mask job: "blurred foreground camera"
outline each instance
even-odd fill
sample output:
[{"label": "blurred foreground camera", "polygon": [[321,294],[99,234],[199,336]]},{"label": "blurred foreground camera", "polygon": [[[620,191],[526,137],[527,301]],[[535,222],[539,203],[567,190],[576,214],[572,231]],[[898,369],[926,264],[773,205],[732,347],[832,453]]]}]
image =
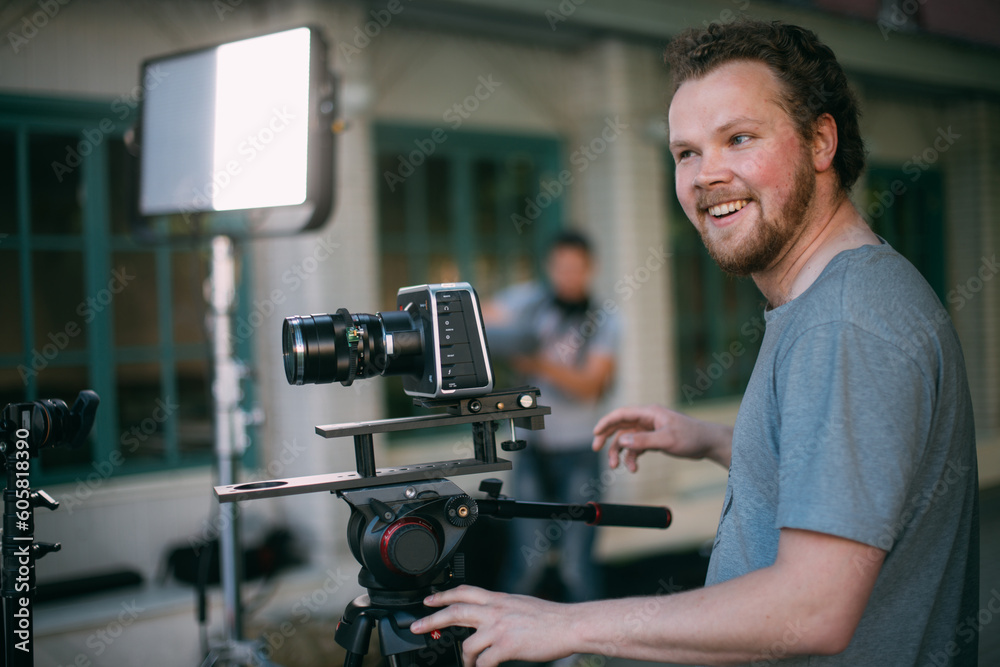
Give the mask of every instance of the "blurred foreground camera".
[{"label": "blurred foreground camera", "polygon": [[368,314],[352,314],[343,307],[335,313],[289,317],[284,320],[282,333],[284,368],[288,382],[295,385],[337,382],[349,387],[354,380],[380,375],[403,375],[404,392],[414,397],[451,398],[489,393],[493,387],[493,378],[478,297],[469,283],[445,283],[401,288],[397,295],[398,310]]}]

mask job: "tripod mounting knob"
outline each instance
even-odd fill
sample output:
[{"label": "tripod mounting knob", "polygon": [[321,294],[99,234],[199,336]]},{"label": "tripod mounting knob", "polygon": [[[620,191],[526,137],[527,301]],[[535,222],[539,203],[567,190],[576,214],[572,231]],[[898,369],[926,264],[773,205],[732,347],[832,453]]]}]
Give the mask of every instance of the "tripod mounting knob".
[{"label": "tripod mounting knob", "polygon": [[472,525],[477,520],[479,511],[476,502],[470,497],[465,494],[451,497],[447,502],[445,506],[445,515],[448,522],[457,527],[464,528]]},{"label": "tripod mounting knob", "polygon": [[59,506],[59,502],[56,500],[49,494],[43,490],[38,490],[30,494],[29,498],[32,505],[36,507],[44,507],[50,510],[56,510]]},{"label": "tripod mounting knob", "polygon": [[510,452],[515,451],[519,451],[525,449],[527,445],[525,440],[519,439],[501,442],[501,446],[502,450]]},{"label": "tripod mounting knob", "polygon": [[61,543],[55,543],[35,542],[32,546],[35,559],[37,560],[42,558],[49,553],[53,552],[57,552],[61,550]]}]

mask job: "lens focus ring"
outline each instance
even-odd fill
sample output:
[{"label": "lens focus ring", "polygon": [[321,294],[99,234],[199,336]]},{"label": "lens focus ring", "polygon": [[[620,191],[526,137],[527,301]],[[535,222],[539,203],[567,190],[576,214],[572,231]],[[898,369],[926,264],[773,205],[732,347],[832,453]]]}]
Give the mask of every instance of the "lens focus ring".
[{"label": "lens focus ring", "polygon": [[305,343],[302,331],[302,319],[298,317],[288,317],[284,323],[285,329],[283,339],[284,346],[283,353],[286,378],[289,384],[304,385],[305,363]]}]

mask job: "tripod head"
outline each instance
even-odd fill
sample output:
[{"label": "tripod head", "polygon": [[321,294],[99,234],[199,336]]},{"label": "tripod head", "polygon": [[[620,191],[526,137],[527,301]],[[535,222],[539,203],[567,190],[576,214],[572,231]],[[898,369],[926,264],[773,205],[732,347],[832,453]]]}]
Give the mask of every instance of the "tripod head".
[{"label": "tripod head", "polygon": [[373,603],[419,602],[435,587],[446,587],[455,574],[450,566],[467,528],[475,522],[477,513],[476,503],[454,483],[441,479],[340,492],[340,496],[352,507],[346,536],[352,552],[362,567],[358,582],[368,590]]}]

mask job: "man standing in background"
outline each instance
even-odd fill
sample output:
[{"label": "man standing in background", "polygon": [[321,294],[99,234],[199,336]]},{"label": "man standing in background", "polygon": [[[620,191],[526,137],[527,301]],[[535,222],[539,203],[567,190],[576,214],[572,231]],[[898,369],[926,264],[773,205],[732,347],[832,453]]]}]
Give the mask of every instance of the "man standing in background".
[{"label": "man standing in background", "polygon": [[[591,447],[592,429],[602,411],[600,404],[613,380],[619,325],[616,315],[602,312],[602,318],[595,318],[591,291],[594,271],[593,251],[589,240],[577,231],[563,231],[553,240],[546,261],[547,283],[537,282],[509,287],[484,309],[492,356],[506,361],[517,376],[517,381],[539,387],[543,404],[553,408],[544,430],[528,432],[528,448],[514,457],[512,496],[518,500],[567,503],[597,501],[600,459]],[[557,515],[549,522],[522,520],[510,522],[511,540],[500,587],[512,593],[537,593],[553,548],[559,549],[558,570],[567,601],[576,602],[600,598],[602,591],[600,571],[592,555],[596,529],[579,522],[561,521]]]}]

